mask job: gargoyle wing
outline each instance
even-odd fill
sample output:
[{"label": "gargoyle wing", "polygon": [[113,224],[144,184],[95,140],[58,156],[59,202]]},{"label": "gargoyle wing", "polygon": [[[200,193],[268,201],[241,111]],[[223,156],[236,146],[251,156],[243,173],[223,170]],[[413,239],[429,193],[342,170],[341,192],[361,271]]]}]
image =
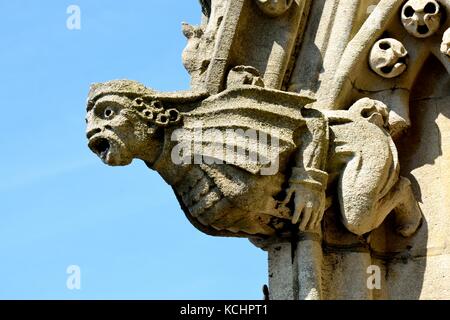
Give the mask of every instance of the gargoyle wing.
[{"label": "gargoyle wing", "polygon": [[305,120],[302,114],[302,110],[305,105],[312,102],[310,99],[294,94],[251,86],[228,90],[207,99],[196,109],[186,114],[184,118],[184,129],[190,131],[194,140],[193,157],[202,157],[203,162],[219,164],[225,163],[236,166],[252,174],[271,174],[263,171],[277,163],[282,172],[290,156],[297,147],[296,136],[299,129],[304,126]]}]

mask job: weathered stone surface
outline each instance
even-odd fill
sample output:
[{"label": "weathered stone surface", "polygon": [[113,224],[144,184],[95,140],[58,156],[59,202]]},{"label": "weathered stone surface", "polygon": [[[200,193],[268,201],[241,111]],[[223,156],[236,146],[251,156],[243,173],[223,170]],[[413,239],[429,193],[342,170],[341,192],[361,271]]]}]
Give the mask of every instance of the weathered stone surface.
[{"label": "weathered stone surface", "polygon": [[[449,78],[450,66],[449,53],[450,1],[420,0],[302,0],[282,1],[260,0],[203,0],[203,17],[200,26],[182,25],[188,43],[181,58],[192,79],[190,92],[159,93],[133,81],[120,80],[94,85],[90,91],[87,114],[89,147],[108,165],[128,165],[134,159],[142,159],[171,185],[189,221],[204,233],[219,236],[247,237],[256,245],[268,251],[270,295],[271,299],[389,299],[450,298],[448,247],[450,177],[446,172],[450,162]],[[380,278],[376,288],[369,287],[370,269]]]}]

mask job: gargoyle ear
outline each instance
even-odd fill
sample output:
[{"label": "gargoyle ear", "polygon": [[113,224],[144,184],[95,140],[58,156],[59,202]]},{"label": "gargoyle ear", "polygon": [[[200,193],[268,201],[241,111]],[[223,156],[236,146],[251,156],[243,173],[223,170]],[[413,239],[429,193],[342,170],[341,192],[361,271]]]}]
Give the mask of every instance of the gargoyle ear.
[{"label": "gargoyle ear", "polygon": [[182,30],[183,34],[187,39],[196,38],[201,38],[201,37],[203,34],[203,32],[201,28],[194,26],[191,25],[186,23],[182,23]]}]

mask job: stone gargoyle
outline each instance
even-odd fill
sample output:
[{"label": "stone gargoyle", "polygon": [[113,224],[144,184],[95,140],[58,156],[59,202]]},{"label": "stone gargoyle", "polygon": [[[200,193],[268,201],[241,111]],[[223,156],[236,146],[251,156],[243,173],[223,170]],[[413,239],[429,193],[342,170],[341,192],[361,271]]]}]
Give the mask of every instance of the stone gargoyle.
[{"label": "stone gargoyle", "polygon": [[409,180],[399,176],[399,164],[396,148],[389,134],[388,121],[388,109],[383,103],[366,98],[358,101],[346,111],[319,111],[307,105],[313,101],[299,95],[250,85],[229,89],[217,95],[186,93],[163,94],[155,92],[134,81],[117,80],[105,83],[93,85],[89,94],[87,110],[87,135],[89,148],[107,164],[114,166],[130,164],[133,159],[141,159],[152,169],[156,170],[173,189],[187,217],[194,226],[209,235],[240,237],[263,237],[274,236],[290,230],[312,231],[319,230],[325,209],[335,200],[339,203],[342,223],[352,234],[363,235],[379,227],[390,212],[394,212],[398,232],[404,236],[410,236],[417,230],[421,220],[421,211],[413,195]]}]

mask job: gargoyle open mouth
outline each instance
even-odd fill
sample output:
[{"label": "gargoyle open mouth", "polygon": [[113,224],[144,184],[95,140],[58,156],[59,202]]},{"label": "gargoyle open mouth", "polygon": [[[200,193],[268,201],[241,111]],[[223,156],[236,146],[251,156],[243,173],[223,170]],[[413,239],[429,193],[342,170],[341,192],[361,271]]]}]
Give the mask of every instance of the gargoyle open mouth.
[{"label": "gargoyle open mouth", "polygon": [[381,68],[380,70],[384,73],[387,74],[391,73],[394,69],[395,68],[399,68],[403,65],[406,65],[407,63],[407,58],[406,56],[404,57],[400,57],[394,64],[390,64]]},{"label": "gargoyle open mouth", "polygon": [[424,35],[428,33],[429,32],[429,28],[425,25],[418,25],[417,30],[419,34]]},{"label": "gargoyle open mouth", "polygon": [[89,141],[88,145],[91,150],[104,161],[106,161],[107,156],[111,146],[109,142],[106,138],[94,138]]}]

